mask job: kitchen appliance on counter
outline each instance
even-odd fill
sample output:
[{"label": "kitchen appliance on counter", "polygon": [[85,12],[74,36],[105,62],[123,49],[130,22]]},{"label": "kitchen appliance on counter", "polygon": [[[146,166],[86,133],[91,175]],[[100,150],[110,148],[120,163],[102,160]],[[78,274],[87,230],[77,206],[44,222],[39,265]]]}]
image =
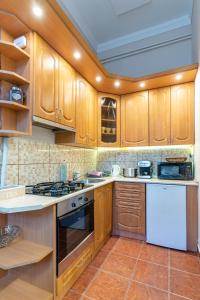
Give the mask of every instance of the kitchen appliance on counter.
[{"label": "kitchen appliance on counter", "polygon": [[158,178],[160,179],[164,179],[171,180],[169,179],[176,180],[193,180],[194,178],[193,170],[193,166],[192,162],[160,162],[158,165]]},{"label": "kitchen appliance on counter", "polygon": [[148,179],[152,178],[152,174],[153,170],[152,166],[152,162],[150,161],[144,160],[142,160],[138,162],[139,171],[138,176],[139,178]]},{"label": "kitchen appliance on counter", "polygon": [[120,166],[118,165],[112,165],[111,171],[111,175],[114,177],[121,175],[120,174]]},{"label": "kitchen appliance on counter", "polygon": [[65,195],[71,194],[74,192],[76,192],[84,189],[90,187],[87,185],[82,181],[66,181],[68,182],[59,181],[57,182],[47,182],[39,183],[35,185],[32,185],[26,186],[26,194],[31,194],[44,196],[55,197],[61,197]]},{"label": "kitchen appliance on counter", "polygon": [[123,168],[123,175],[124,177],[133,178],[137,177],[137,169],[135,168]]},{"label": "kitchen appliance on counter", "polygon": [[146,226],[147,230],[147,242],[153,244],[176,249],[182,250],[186,250],[187,246],[186,219],[186,186],[171,185],[161,184],[147,184],[146,189],[146,208],[147,222]]},{"label": "kitchen appliance on counter", "polygon": [[61,202],[57,204],[57,222],[56,220],[57,228],[57,275],[60,276],[66,269],[77,257],[94,239],[94,191],[90,191],[71,198]]}]

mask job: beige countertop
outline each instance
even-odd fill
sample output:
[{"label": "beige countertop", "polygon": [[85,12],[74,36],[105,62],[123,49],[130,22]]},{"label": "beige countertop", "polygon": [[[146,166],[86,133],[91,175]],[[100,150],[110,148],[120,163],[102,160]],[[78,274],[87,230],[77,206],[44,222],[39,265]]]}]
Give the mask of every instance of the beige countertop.
[{"label": "beige countertop", "polygon": [[198,182],[194,180],[195,181],[186,181],[170,180],[150,179],[126,178],[121,176],[119,177],[115,177],[105,178],[104,177],[105,181],[98,183],[96,183],[89,187],[71,194],[60,197],[53,197],[41,196],[25,194],[25,188],[22,186],[7,188],[0,190],[0,212],[5,214],[10,213],[15,213],[19,212],[28,211],[39,210],[49,206],[53,205],[70,198],[78,195],[84,192],[90,191],[102,186],[116,181],[127,182],[132,182],[154,184],[158,184],[181,185],[187,185],[198,186]]}]

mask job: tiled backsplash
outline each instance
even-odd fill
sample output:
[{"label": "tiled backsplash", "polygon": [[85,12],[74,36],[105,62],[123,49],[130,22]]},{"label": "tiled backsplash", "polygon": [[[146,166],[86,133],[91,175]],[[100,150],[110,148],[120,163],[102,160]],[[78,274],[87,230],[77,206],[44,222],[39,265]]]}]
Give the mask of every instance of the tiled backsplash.
[{"label": "tiled backsplash", "polygon": [[137,162],[140,160],[149,160],[153,162],[153,176],[156,177],[157,175],[157,163],[160,161],[166,161],[166,157],[187,157],[188,162],[193,160],[193,147],[187,147],[168,148],[167,147],[146,149],[144,150],[140,148],[140,149],[116,150],[114,151],[110,150],[99,150],[97,153],[97,170],[102,170],[100,171],[106,170],[110,171],[113,164],[118,164],[122,168],[132,167],[137,168]]},{"label": "tiled backsplash", "polygon": [[89,171],[96,169],[102,171],[106,170],[110,171],[113,164],[118,164],[121,168],[126,167],[137,167],[137,162],[140,160],[151,160],[153,163],[153,176],[156,176],[157,172],[157,161],[165,161],[166,157],[181,157],[186,156],[189,162],[193,160],[192,152],[194,148],[190,147],[165,148],[137,149],[99,150],[85,149],[73,147],[61,146],[49,143],[41,142],[25,138],[10,138],[9,143],[8,160],[6,185],[19,184],[26,185],[46,181],[55,181],[60,180],[60,165],[65,160],[67,164],[69,172],[80,171],[81,175],[85,175]]},{"label": "tiled backsplash", "polygon": [[9,138],[9,143],[8,160],[6,185],[15,184],[20,184],[24,185],[33,184],[40,182],[47,181],[53,181],[60,180],[60,164],[65,160],[67,164],[69,172],[73,172],[75,170],[80,172],[82,176],[92,169],[96,169],[96,150],[84,149],[79,148],[62,146],[33,141],[28,139],[16,138]]}]

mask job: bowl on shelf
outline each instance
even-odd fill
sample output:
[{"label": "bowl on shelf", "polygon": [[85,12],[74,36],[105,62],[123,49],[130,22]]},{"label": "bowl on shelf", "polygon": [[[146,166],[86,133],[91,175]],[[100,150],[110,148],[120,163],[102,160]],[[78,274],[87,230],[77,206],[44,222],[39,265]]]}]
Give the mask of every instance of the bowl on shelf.
[{"label": "bowl on shelf", "polygon": [[186,161],[187,159],[187,157],[176,157],[174,158],[166,158],[166,161],[169,162],[178,163],[182,163]]},{"label": "bowl on shelf", "polygon": [[0,229],[0,248],[6,247],[7,246],[13,241],[19,238],[21,234],[21,229],[20,227],[15,225],[9,225],[11,224],[5,226],[1,226]]}]

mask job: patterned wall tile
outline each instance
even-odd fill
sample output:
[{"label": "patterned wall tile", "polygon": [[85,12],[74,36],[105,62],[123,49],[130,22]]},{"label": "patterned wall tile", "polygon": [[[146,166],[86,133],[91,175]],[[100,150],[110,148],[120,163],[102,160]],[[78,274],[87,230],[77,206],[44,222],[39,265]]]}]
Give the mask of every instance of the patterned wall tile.
[{"label": "patterned wall tile", "polygon": [[18,171],[18,165],[7,165],[6,176],[6,180],[5,185],[18,185],[19,172]]},{"label": "patterned wall tile", "polygon": [[85,159],[85,149],[79,148],[74,147],[71,151],[71,156],[70,163],[84,163]]},{"label": "patterned wall tile", "polygon": [[85,156],[84,162],[87,163],[93,162],[93,163],[95,162],[96,164],[97,155],[97,151],[95,150],[89,149],[85,149],[84,158]]},{"label": "patterned wall tile", "polygon": [[8,141],[8,165],[13,165],[11,164],[17,165],[19,163],[18,152],[18,139],[16,138],[9,138]]},{"label": "patterned wall tile", "polygon": [[37,164],[49,163],[49,145],[44,143],[27,140],[23,139],[19,139],[19,164]]},{"label": "patterned wall tile", "polygon": [[51,146],[50,144],[50,163],[63,163],[61,162],[66,161],[68,163],[72,162],[71,161],[72,152],[70,147],[66,147],[66,146],[52,144]]},{"label": "patterned wall tile", "polygon": [[49,180],[49,164],[28,164],[26,165],[19,165],[19,184],[26,185],[36,184],[40,182],[50,181]]}]

